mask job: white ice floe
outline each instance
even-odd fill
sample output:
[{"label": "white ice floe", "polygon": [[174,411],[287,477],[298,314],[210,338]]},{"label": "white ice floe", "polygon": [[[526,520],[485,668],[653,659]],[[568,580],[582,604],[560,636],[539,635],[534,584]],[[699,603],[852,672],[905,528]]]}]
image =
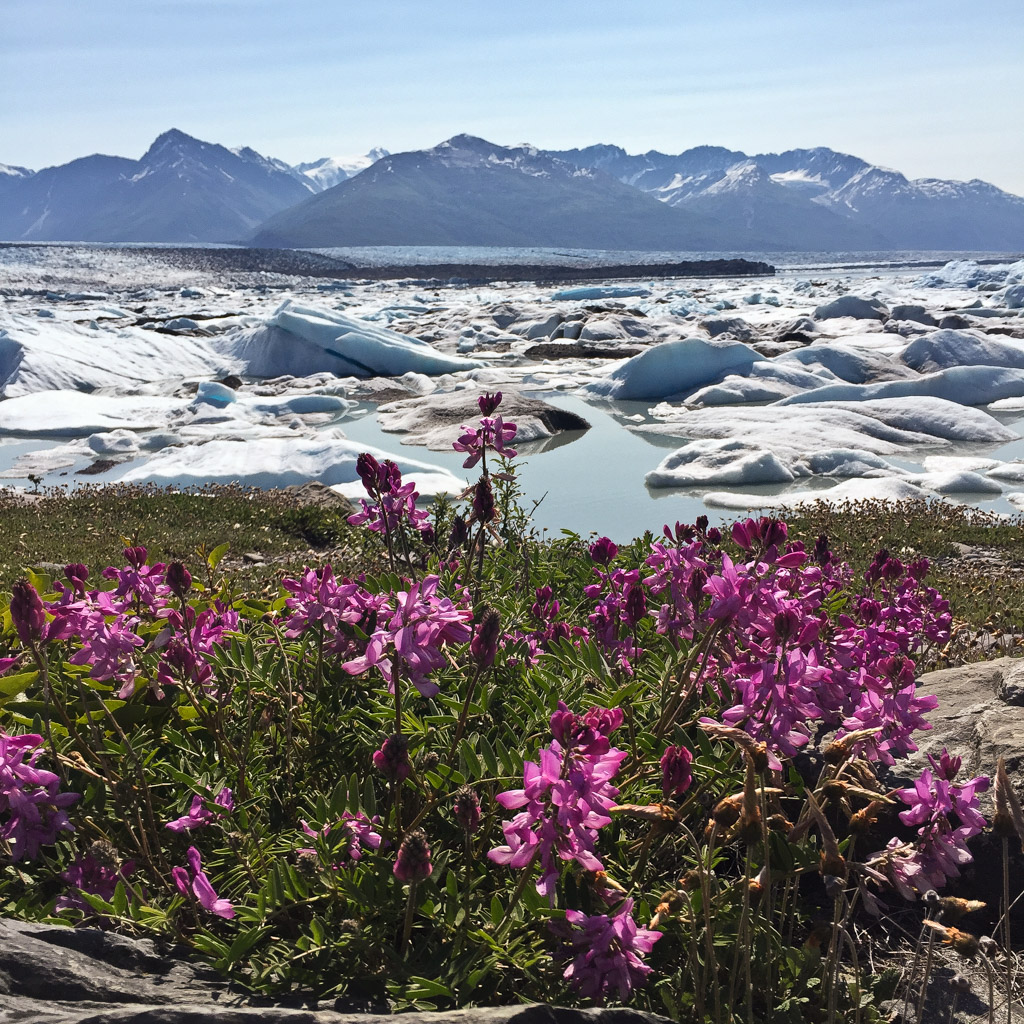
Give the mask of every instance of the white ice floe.
[{"label": "white ice floe", "polygon": [[711,484],[741,486],[787,483],[799,478],[818,476],[837,478],[903,476],[905,472],[895,468],[878,455],[862,449],[830,448],[808,451],[793,443],[787,444],[777,437],[771,437],[763,444],[753,440],[711,439],[691,441],[665,458],[656,469],[646,475],[645,482],[649,488],[690,487]]},{"label": "white ice floe", "polygon": [[976,288],[980,285],[995,284],[999,285],[1024,280],[1024,260],[1009,264],[981,265],[975,261],[966,259],[949,261],[939,270],[930,272],[918,278],[914,283],[917,287],[934,288]]},{"label": "white ice floe", "polygon": [[824,377],[830,376],[849,383],[859,384],[903,378],[911,378],[917,376],[908,368],[895,362],[887,355],[872,349],[867,350],[850,339],[846,339],[841,343],[816,342],[809,346],[791,351],[779,356],[774,362],[779,365],[797,363],[809,371]]},{"label": "white ice floe", "polygon": [[0,321],[0,395],[7,398],[47,391],[69,390],[90,391],[103,388],[128,389],[142,384],[192,377],[210,377],[238,371],[239,363],[232,357],[213,350],[208,339],[168,335],[132,327],[111,329],[13,316]]},{"label": "white ice floe", "polygon": [[917,338],[906,347],[900,357],[901,361],[918,372],[925,373],[957,366],[982,366],[1024,368],[1024,344],[1014,339],[994,337],[975,330],[947,330],[935,331]]},{"label": "white ice floe", "polygon": [[136,431],[163,428],[175,413],[184,410],[189,403],[185,399],[157,396],[99,396],[71,390],[32,393],[0,402],[0,435],[66,438],[85,437],[91,434],[121,429]]},{"label": "white ice floe", "polygon": [[984,473],[995,469],[1005,464],[998,460],[984,457],[941,455],[943,456],[927,456],[922,463],[924,470],[928,473],[946,473],[959,472]]},{"label": "white ice floe", "polygon": [[480,367],[480,362],[442,353],[426,342],[335,311],[286,300],[262,326],[230,332],[210,342],[219,352],[242,365],[246,374],[257,377],[300,376],[327,370],[339,376],[398,376],[411,372],[435,375]]},{"label": "white ice floe", "polygon": [[765,495],[727,491],[708,492],[703,495],[703,501],[708,507],[738,510],[749,510],[767,508],[783,508],[821,501],[837,504],[867,500],[897,501],[927,498],[929,493],[920,487],[904,479],[898,478],[878,479],[850,479],[829,488],[791,491],[774,495]]},{"label": "white ice floe", "polygon": [[953,441],[1006,443],[1018,435],[981,409],[966,407],[941,399],[919,397],[847,403],[837,402],[787,406],[776,404],[766,406],[692,409],[663,403],[650,410],[658,423],[643,425],[642,431],[686,438],[741,438],[774,449],[791,448],[804,453],[840,448],[861,449],[881,455],[893,455],[910,447],[944,446]]},{"label": "white ice floe", "polygon": [[995,480],[975,472],[960,470],[951,470],[944,472],[916,474],[909,478],[918,485],[932,492],[940,494],[959,494],[998,495],[1002,493],[1002,488]]},{"label": "white ice floe", "polygon": [[[386,403],[378,407],[378,419],[384,431],[402,434],[401,443],[423,445],[434,451],[451,451],[453,442],[464,432],[464,427],[477,427],[481,415],[478,403],[480,389],[463,387],[455,391]],[[515,391],[504,391],[502,402],[494,414],[502,416],[504,423],[514,422],[517,430],[514,440],[509,446],[550,438],[560,432],[569,430],[582,431],[589,428],[589,423],[581,417]]]},{"label": "white ice floe", "polygon": [[893,380],[868,384],[831,384],[816,390],[799,393],[780,400],[776,405],[783,406],[813,402],[851,402],[920,397],[930,397],[955,402],[965,406],[983,405],[999,399],[1024,396],[1024,369],[982,366],[954,366],[910,379]]},{"label": "white ice floe", "polygon": [[697,337],[690,337],[661,343],[634,356],[611,372],[605,379],[594,382],[586,389],[592,394],[619,400],[634,399],[652,400],[689,393],[730,373],[746,373],[762,357],[747,345],[734,341],[718,341]]},{"label": "white ice floe", "polygon": [[647,297],[652,293],[649,287],[637,285],[638,286],[581,286],[562,289],[553,293],[550,297],[553,301],[572,300],[593,300],[611,298],[640,297]]},{"label": "white ice floe", "polygon": [[855,319],[870,320],[885,320],[888,316],[888,308],[876,297],[864,297],[848,294],[816,307],[813,314],[815,320],[835,319],[847,317]]},{"label": "white ice floe", "polygon": [[356,469],[356,459],[361,452],[368,451],[380,460],[392,458],[407,479],[414,480],[421,494],[458,493],[466,487],[465,483],[443,468],[352,442],[341,437],[322,434],[317,437],[279,437],[256,440],[211,440],[206,443],[162,450],[143,463],[131,466],[117,478],[122,483],[185,486],[236,482],[242,485],[263,488],[283,487],[313,480],[335,488],[350,497],[365,496]]}]

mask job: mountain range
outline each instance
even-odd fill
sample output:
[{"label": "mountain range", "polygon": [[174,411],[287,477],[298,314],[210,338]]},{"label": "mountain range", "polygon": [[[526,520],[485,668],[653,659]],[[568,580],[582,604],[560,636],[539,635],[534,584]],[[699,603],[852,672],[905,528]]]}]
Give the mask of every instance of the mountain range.
[{"label": "mountain range", "polygon": [[240,242],[264,246],[431,245],[551,246],[676,251],[834,251],[924,249],[1016,251],[1024,248],[1024,200],[983,181],[908,180],[903,174],[824,147],[753,155],[720,147],[699,146],[674,155],[654,151],[634,156],[614,144],[547,152],[528,145],[503,147],[469,135],[458,135],[429,149],[393,154],[378,148],[361,157],[325,158],[293,166],[246,148],[230,149],[173,129],[160,135],[139,160],[96,154],[38,171],[0,163],[0,239],[15,241]]}]

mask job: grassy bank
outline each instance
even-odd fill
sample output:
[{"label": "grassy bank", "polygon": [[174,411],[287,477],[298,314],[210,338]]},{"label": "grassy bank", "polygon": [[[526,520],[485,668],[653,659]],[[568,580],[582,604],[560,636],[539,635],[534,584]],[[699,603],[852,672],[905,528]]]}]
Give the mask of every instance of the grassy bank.
[{"label": "grassy bank", "polygon": [[[347,525],[344,500],[325,505],[323,491],[269,491],[213,486],[182,493],[164,488],[109,487],[83,488],[71,494],[57,489],[26,497],[0,489],[0,590],[7,590],[26,568],[54,569],[72,561],[97,566],[116,563],[126,543],[146,545],[153,561],[189,560],[227,544],[220,571],[229,573],[237,590],[261,589],[312,560],[330,561],[339,575],[379,571],[381,551],[367,540],[366,532]],[[860,574],[882,547],[906,561],[926,556],[933,564],[928,581],[948,599],[959,628],[959,648],[948,651],[955,660],[973,659],[985,652],[976,642],[981,635],[987,644],[1024,631],[1024,521],[940,502],[866,502],[837,506],[822,503],[787,512],[791,536],[811,548],[819,535],[826,535],[834,552]]]}]

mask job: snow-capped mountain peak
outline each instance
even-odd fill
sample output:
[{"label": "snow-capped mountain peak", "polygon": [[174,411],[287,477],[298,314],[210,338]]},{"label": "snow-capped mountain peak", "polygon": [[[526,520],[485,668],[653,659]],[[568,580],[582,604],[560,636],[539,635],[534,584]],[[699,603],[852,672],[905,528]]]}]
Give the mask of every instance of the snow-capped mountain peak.
[{"label": "snow-capped mountain peak", "polygon": [[322,191],[332,187],[362,171],[378,161],[390,155],[389,151],[381,147],[374,147],[367,154],[326,157],[311,162],[299,163],[294,169],[306,177],[312,185],[315,191]]}]

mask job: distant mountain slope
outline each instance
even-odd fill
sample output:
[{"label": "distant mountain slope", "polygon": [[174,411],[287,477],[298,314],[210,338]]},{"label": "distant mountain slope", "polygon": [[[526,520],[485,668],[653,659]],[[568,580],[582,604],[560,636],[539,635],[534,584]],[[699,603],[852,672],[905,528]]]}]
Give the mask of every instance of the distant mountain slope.
[{"label": "distant mountain slope", "polygon": [[352,245],[428,245],[567,246],[593,248],[686,250],[734,249],[737,238],[723,234],[714,222],[697,213],[667,208],[643,193],[597,171],[576,167],[525,146],[508,148],[462,134],[428,150],[396,154],[380,160],[360,174],[269,219],[252,238],[253,244],[300,247]]},{"label": "distant mountain slope", "polygon": [[350,157],[325,157],[313,162],[299,163],[294,169],[304,175],[313,185],[316,191],[323,191],[359,173],[377,161],[391,155],[386,149],[375,147],[365,155]]},{"label": "distant mountain slope", "polygon": [[584,167],[600,168],[670,205],[715,217],[731,233],[749,232],[750,238],[769,234],[776,249],[971,249],[1018,250],[1024,247],[1024,200],[981,181],[959,182],[925,179],[910,181],[900,173],[872,166],[860,158],[822,147],[751,156],[719,147],[701,146],[674,156],[653,151],[633,157],[617,146],[599,145],[577,150],[553,151],[549,154]]},{"label": "distant mountain slope", "polygon": [[92,155],[21,178],[0,192],[0,238],[11,240],[144,241],[156,242],[237,241],[271,215],[311,194],[312,185],[289,167],[245,148],[236,152],[219,145],[203,142],[174,129],[159,136],[140,160]]}]

